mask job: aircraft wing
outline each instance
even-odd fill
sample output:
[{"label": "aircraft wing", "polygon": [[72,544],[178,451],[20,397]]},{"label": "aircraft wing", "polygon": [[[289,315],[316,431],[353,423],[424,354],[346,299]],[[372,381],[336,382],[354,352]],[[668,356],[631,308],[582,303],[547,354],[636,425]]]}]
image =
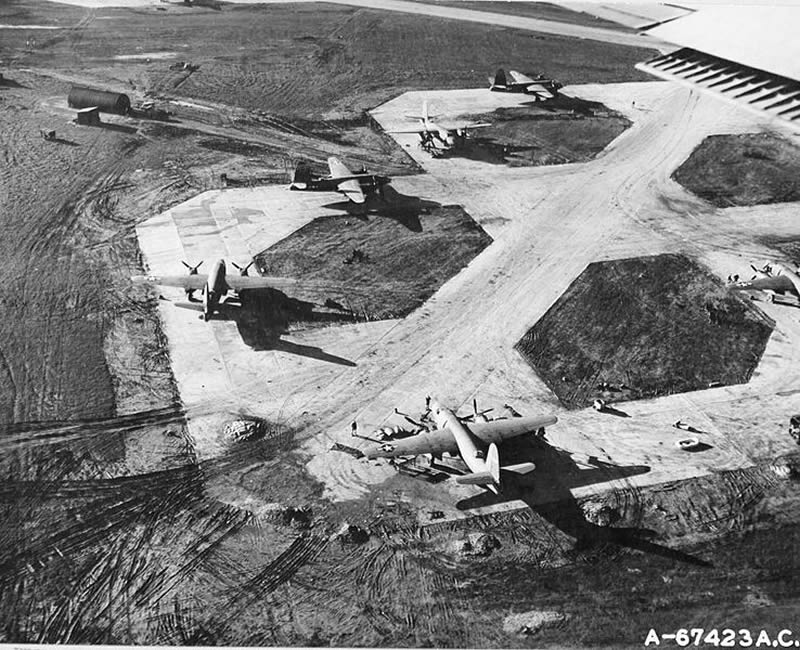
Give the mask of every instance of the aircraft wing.
[{"label": "aircraft wing", "polygon": [[348,179],[350,180],[345,180],[339,183],[337,188],[339,192],[344,193],[353,203],[361,204],[365,202],[365,195],[357,179]]},{"label": "aircraft wing", "polygon": [[421,134],[427,132],[426,128],[419,127],[411,129],[388,130],[387,133],[396,134]]},{"label": "aircraft wing", "polygon": [[639,69],[738,105],[750,111],[783,121],[796,129],[800,115],[800,102],[797,97],[800,86],[800,41],[797,37],[797,26],[800,22],[800,7],[796,3],[744,4],[730,4],[718,6],[704,6],[689,14],[661,24],[646,33],[664,42],[675,44],[677,49],[635,66]]},{"label": "aircraft wing", "polygon": [[388,441],[367,450],[365,454],[367,458],[414,456],[429,453],[439,455],[446,452],[451,453],[458,453],[458,447],[454,437],[447,427],[423,433],[408,438]]},{"label": "aircraft wing", "polygon": [[226,279],[227,286],[236,292],[269,288],[291,295],[292,292],[305,291],[312,291],[317,293],[338,294],[342,293],[349,296],[361,296],[364,292],[354,285],[318,280],[296,279],[292,278],[269,276],[243,276],[236,274],[227,274]]},{"label": "aircraft wing", "polygon": [[454,122],[444,122],[438,121],[437,125],[442,128],[446,129],[448,131],[460,131],[468,129],[483,128],[492,126],[492,123],[474,123],[460,122],[462,123]]},{"label": "aircraft wing", "polygon": [[546,86],[535,82],[525,87],[525,92],[536,96],[543,99],[549,98],[553,96],[553,93]]},{"label": "aircraft wing", "polygon": [[535,83],[535,80],[523,74],[513,70],[511,70],[507,73],[510,78],[513,84],[520,84]]},{"label": "aircraft wing", "polygon": [[534,416],[530,417],[512,418],[485,422],[465,423],[468,429],[477,437],[486,444],[499,443],[507,439],[534,432],[541,428],[555,424],[559,420],[554,416]]},{"label": "aircraft wing", "polygon": [[208,276],[204,274],[185,274],[176,276],[135,276],[131,279],[135,281],[144,281],[163,286],[167,286],[180,287],[186,290],[202,290],[206,284]]},{"label": "aircraft wing", "polygon": [[278,278],[263,276],[245,276],[230,274],[225,277],[226,282],[231,289],[237,292],[245,290],[272,288],[280,290],[283,288],[292,288],[297,286],[297,282],[291,279],[285,278]]},{"label": "aircraft wing", "polygon": [[353,175],[351,171],[336,157],[328,157],[328,163],[331,179],[336,179],[349,177]]}]

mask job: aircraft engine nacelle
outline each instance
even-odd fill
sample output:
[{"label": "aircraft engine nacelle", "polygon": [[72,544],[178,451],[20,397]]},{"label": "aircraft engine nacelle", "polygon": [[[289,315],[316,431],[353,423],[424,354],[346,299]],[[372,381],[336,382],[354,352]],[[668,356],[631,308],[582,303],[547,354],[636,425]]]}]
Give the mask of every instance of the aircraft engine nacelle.
[{"label": "aircraft engine nacelle", "polygon": [[441,127],[438,132],[439,139],[444,143],[449,146],[453,146],[454,142],[454,137],[453,133]]}]

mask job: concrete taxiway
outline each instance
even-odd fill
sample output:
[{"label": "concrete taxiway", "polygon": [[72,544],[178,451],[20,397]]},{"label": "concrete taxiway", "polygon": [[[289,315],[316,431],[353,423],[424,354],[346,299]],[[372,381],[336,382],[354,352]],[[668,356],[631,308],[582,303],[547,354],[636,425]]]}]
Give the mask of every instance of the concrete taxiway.
[{"label": "concrete taxiway", "polygon": [[[749,260],[769,257],[769,251],[755,242],[760,231],[798,234],[790,211],[771,206],[715,211],[670,180],[671,174],[707,134],[758,131],[761,126],[752,115],[669,84],[659,82],[567,87],[564,92],[597,101],[625,114],[634,124],[592,162],[539,168],[512,168],[456,158],[434,159],[417,147],[413,136],[396,135],[397,142],[425,168],[427,175],[396,179],[397,191],[438,201],[458,203],[494,238],[494,243],[405,320],[320,329],[287,337],[288,341],[348,360],[349,365],[280,349],[259,352],[246,347],[232,322],[201,323],[194,313],[162,301],[161,310],[182,398],[187,405],[232,404],[227,413],[204,414],[188,421],[202,458],[218,453],[221,423],[237,410],[286,419],[304,429],[310,472],[324,484],[329,498],[354,499],[396,471],[381,461],[369,463],[329,450],[334,441],[355,447],[349,424],[356,418],[364,431],[396,420],[392,409],[418,413],[428,392],[452,407],[465,406],[476,396],[483,408],[510,403],[522,414],[556,413],[561,421],[547,433],[549,441],[579,458],[593,457],[618,465],[644,465],[649,472],[575,487],[576,495],[627,485],[660,483],[748,465],[794,449],[780,427],[788,411],[800,411],[800,367],[796,353],[800,330],[796,310],[765,306],[777,327],[750,383],[620,405],[630,418],[613,417],[590,410],[566,412],[513,347],[591,261],[680,251],[698,257],[722,278]],[[207,193],[140,226],[140,242],[151,273],[181,273],[180,262],[221,257],[243,261],[325,211],[328,195],[291,193],[280,187]],[[373,111],[373,116],[388,130],[408,123],[403,114],[418,111],[422,100],[449,117],[478,113],[525,100],[519,97],[480,90],[407,93]],[[680,419],[698,428],[710,450],[689,455],[674,446],[681,433],[670,425]],[[434,487],[458,499],[477,490],[448,483]]]}]

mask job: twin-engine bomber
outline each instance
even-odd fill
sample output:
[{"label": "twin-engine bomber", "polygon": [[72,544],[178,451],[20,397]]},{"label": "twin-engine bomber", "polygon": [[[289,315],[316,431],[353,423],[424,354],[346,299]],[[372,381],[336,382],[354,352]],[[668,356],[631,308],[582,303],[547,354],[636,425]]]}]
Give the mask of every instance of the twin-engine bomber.
[{"label": "twin-engine bomber", "polygon": [[438,116],[430,115],[427,101],[423,101],[421,115],[405,115],[410,119],[418,120],[419,126],[415,128],[392,130],[387,133],[404,134],[419,134],[422,146],[433,149],[438,145],[445,149],[453,149],[467,137],[468,130],[492,126],[491,123],[475,122],[442,122]]},{"label": "twin-engine bomber", "polygon": [[353,173],[336,157],[328,157],[329,175],[322,177],[314,176],[308,164],[302,162],[297,164],[290,187],[291,190],[339,192],[343,194],[352,202],[358,204],[365,203],[367,195],[376,193],[382,197],[383,193],[383,186],[390,183],[390,177],[368,173],[364,167],[360,172]]},{"label": "twin-engine bomber", "polygon": [[558,81],[546,78],[542,75],[538,75],[535,79],[511,69],[507,73],[500,67],[493,78],[489,78],[491,91],[502,92],[522,93],[534,95],[535,101],[542,101],[557,97],[563,85]]},{"label": "twin-engine bomber", "polygon": [[226,272],[226,265],[223,259],[218,259],[208,275],[197,273],[197,266],[192,267],[184,263],[189,269],[189,275],[165,276],[134,276],[133,281],[147,281],[158,285],[180,287],[190,296],[195,291],[202,291],[203,319],[207,322],[219,308],[221,300],[231,291],[239,294],[244,291],[271,289],[287,292],[305,287],[322,288],[330,288],[330,284],[301,281],[288,278],[261,276],[248,276],[248,269],[252,263],[244,267],[235,266],[240,270],[239,274],[229,276]]}]

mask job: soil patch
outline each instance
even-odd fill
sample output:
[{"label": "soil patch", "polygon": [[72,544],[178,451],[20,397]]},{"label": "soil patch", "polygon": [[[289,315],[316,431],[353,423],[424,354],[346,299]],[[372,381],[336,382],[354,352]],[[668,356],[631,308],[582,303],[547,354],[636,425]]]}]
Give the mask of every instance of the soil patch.
[{"label": "soil patch", "polygon": [[709,136],[694,150],[690,156],[673,174],[673,179],[693,193],[720,208],[800,201],[800,148],[788,141],[773,133],[750,134]]},{"label": "soil patch", "polygon": [[732,292],[699,264],[681,255],[666,254],[652,257],[635,258],[590,264],[561,297],[515,346],[568,409],[586,407],[597,397],[619,401],[701,389],[711,385],[747,382],[762,355],[773,326],[761,312]]},{"label": "soil patch", "polygon": [[342,284],[341,292],[329,291],[324,295],[307,292],[302,297],[320,303],[333,300],[362,318],[369,320],[403,317],[427,300],[438,288],[465,266],[492,241],[489,235],[459,206],[420,207],[419,200],[403,197],[387,199],[387,203],[376,201],[375,215],[348,215],[320,217],[255,257],[263,274]]}]

